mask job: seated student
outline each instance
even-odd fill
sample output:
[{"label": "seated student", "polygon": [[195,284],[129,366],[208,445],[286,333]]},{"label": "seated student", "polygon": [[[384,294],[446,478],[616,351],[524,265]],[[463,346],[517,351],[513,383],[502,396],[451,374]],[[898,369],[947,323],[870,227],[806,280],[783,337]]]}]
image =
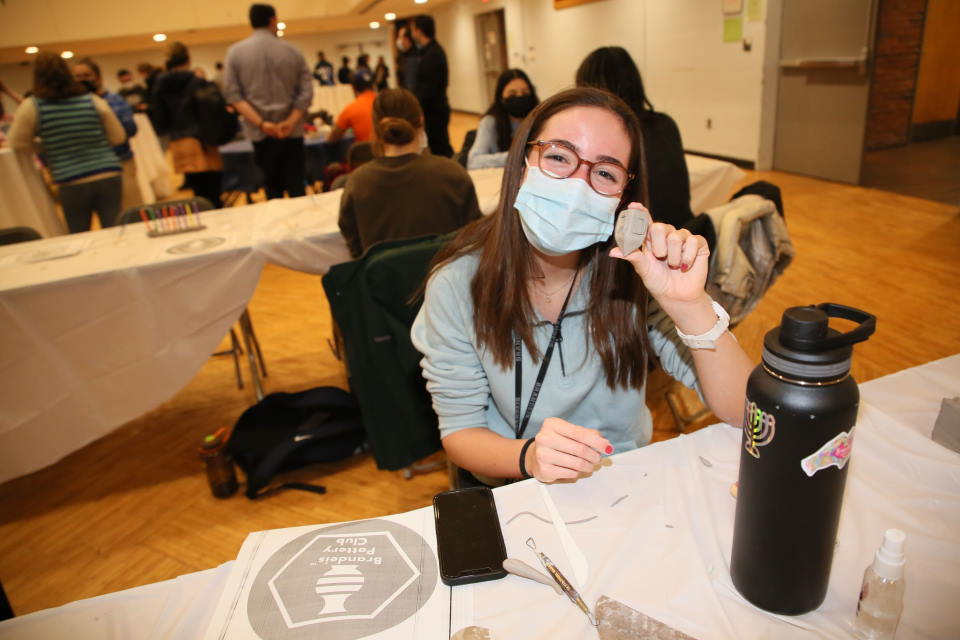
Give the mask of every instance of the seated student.
[{"label": "seated student", "polygon": [[654,220],[667,223],[679,228],[687,224],[693,217],[690,206],[690,192],[689,177],[679,130],[672,118],[666,114],[655,111],[645,93],[640,73],[628,52],[620,47],[603,47],[594,51],[584,59],[576,73],[576,83],[578,87],[595,87],[607,90],[624,100],[636,114],[640,122],[647,168],[648,207]]},{"label": "seated student", "polygon": [[415,96],[405,89],[389,89],[379,93],[373,105],[374,159],[352,173],[341,198],[339,226],[353,258],[360,256],[368,246],[380,241],[408,238],[430,234],[443,234],[457,229],[481,216],[474,186],[468,174],[458,163],[446,158],[420,154],[426,148],[423,114]]},{"label": "seated student", "polygon": [[[685,384],[699,389],[710,408],[722,419],[734,425],[741,423],[747,378],[754,365],[727,330],[723,314],[704,291],[709,254],[704,238],[662,223],[652,224],[645,246],[624,258],[611,237],[618,209],[644,207],[633,199],[633,181],[643,182],[639,124],[631,108],[611,94],[591,87],[563,91],[542,102],[518,128],[505,165],[499,210],[464,228],[436,257],[420,311],[411,332],[438,418],[443,446],[450,460],[489,485],[500,479],[534,477],[547,482],[591,473],[604,455],[648,444],[653,426],[643,398],[648,357],[658,356],[666,371]],[[713,340],[713,347],[687,348],[697,338]]]},{"label": "seated student", "polygon": [[503,167],[507,157],[507,153],[514,133],[522,120],[539,102],[536,92],[527,75],[521,69],[508,69],[499,76],[495,91],[495,100],[478,124],[476,138],[468,154],[467,169]]},{"label": "seated student", "polygon": [[338,142],[352,128],[356,142],[362,142],[370,139],[372,132],[372,118],[373,102],[376,97],[376,93],[373,89],[373,79],[371,73],[364,69],[359,69],[353,76],[352,83],[356,98],[344,108],[338,117],[335,126],[325,141],[331,143]]}]

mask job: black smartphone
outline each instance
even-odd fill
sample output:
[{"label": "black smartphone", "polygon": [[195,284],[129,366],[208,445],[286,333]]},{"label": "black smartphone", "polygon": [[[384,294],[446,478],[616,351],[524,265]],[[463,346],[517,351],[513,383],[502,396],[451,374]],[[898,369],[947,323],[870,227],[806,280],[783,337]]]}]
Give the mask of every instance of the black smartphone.
[{"label": "black smartphone", "polygon": [[480,487],[443,492],[434,496],[433,501],[441,580],[448,585],[458,585],[502,578],[507,574],[502,565],[507,556],[493,494],[489,488]]}]

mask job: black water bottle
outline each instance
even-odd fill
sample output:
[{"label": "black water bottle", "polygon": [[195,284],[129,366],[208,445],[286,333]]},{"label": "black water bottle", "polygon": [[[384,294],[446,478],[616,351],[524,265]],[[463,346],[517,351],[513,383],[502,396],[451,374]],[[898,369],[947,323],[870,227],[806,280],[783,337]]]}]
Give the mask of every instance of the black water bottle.
[{"label": "black water bottle", "polygon": [[[751,374],[747,387],[730,576],[739,592],[754,605],[777,614],[798,615],[819,607],[826,595],[859,402],[859,390],[850,372],[853,344],[867,339],[875,330],[876,318],[868,313],[838,304],[826,303],[815,306],[789,308],[783,313],[781,325],[766,333],[761,364]],[[846,334],[827,327],[830,316],[852,320],[860,325]]]}]

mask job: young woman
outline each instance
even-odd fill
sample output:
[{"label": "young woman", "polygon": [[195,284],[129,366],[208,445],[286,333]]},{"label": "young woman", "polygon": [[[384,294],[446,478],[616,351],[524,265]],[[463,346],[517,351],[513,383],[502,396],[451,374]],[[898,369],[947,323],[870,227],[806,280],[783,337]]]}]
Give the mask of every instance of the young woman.
[{"label": "young woman", "polygon": [[22,102],[16,112],[9,136],[11,147],[33,151],[35,137],[42,139],[40,149],[59,189],[60,198],[69,231],[75,233],[90,230],[93,211],[97,212],[102,228],[114,225],[121,209],[122,186],[120,161],[111,147],[124,143],[126,135],[119,121],[106,102],[75,81],[65,61],[54,52],[40,52],[35,62],[33,98]]},{"label": "young woman", "polygon": [[535,89],[526,74],[521,69],[509,69],[499,76],[495,91],[496,98],[478,124],[476,138],[468,154],[467,169],[478,169],[504,166],[514,133],[522,120],[539,102]]},{"label": "young woman", "polygon": [[640,73],[629,53],[621,47],[602,47],[594,51],[584,59],[576,73],[576,86],[581,87],[594,87],[607,90],[621,98],[634,112],[640,121],[647,172],[648,207],[654,220],[667,223],[679,228],[687,224],[694,217],[690,205],[690,191],[689,178],[680,131],[670,115],[655,111],[646,94]]},{"label": "young woman", "polygon": [[451,232],[481,216],[473,183],[464,169],[454,161],[443,157],[420,154],[425,146],[423,113],[415,96],[405,89],[388,89],[379,93],[373,103],[373,145],[375,157],[351,174],[341,198],[339,226],[352,256],[357,258],[372,244],[376,242]]},{"label": "young woman", "polygon": [[699,390],[709,406],[724,422],[741,423],[746,382],[753,365],[726,328],[723,311],[704,292],[709,253],[703,238],[661,223],[652,224],[645,246],[624,258],[611,237],[618,210],[644,206],[631,200],[633,181],[643,181],[640,129],[632,109],[607,91],[586,88],[562,92],[542,102],[518,128],[506,163],[499,210],[464,229],[438,257],[410,336],[424,357],[421,364],[438,417],[444,448],[452,461],[489,485],[500,479],[533,476],[546,482],[591,472],[603,455],[647,444],[651,434],[651,417],[643,402],[647,356],[656,355],[665,369],[680,381]]}]

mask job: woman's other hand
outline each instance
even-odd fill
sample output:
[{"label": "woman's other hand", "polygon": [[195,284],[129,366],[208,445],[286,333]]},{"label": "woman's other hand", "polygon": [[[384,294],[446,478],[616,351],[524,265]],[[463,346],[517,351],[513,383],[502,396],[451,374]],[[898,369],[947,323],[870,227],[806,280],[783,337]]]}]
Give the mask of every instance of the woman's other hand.
[{"label": "woman's other hand", "polygon": [[613,454],[613,446],[597,430],[576,425],[559,418],[549,418],[544,421],[533,445],[527,451],[526,465],[529,473],[540,481],[547,482],[563,479],[573,479],[582,474],[590,474],[600,462],[603,454]]}]

